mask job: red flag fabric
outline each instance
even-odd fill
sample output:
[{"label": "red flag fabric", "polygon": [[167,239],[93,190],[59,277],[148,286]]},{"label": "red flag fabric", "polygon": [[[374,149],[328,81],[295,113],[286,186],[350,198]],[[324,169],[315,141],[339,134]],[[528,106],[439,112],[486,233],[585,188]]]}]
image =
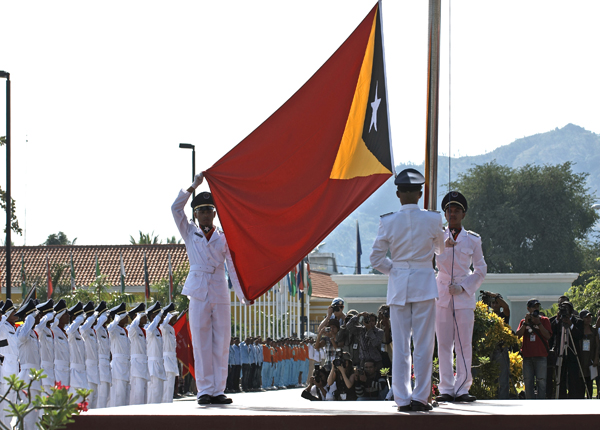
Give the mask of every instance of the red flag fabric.
[{"label": "red flag fabric", "polygon": [[147,265],[147,261],[145,252],[144,251],[143,266],[144,272],[145,292],[145,296],[146,300],[150,299],[150,290],[149,277]]},{"label": "red flag fabric", "polygon": [[188,311],[186,310],[175,323],[173,326],[176,336],[177,345],[176,350],[177,359],[183,364],[183,372],[182,376],[185,376],[189,372],[195,380],[194,359],[191,333],[188,318]]},{"label": "red flag fabric", "polygon": [[48,299],[50,299],[53,293],[53,287],[52,282],[50,269],[49,264],[48,256],[46,257],[47,263],[47,282],[48,286],[47,291],[48,294],[47,295]]},{"label": "red flag fabric", "polygon": [[390,141],[380,16],[377,4],[358,27],[312,78],[266,121],[204,173],[210,187],[242,289],[248,299],[254,300],[272,287],[305,257],[337,226],[394,173]]}]

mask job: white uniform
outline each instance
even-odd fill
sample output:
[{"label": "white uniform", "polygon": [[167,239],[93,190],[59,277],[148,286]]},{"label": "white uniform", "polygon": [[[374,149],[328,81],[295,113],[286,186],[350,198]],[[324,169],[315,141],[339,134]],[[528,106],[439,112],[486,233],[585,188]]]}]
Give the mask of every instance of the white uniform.
[{"label": "white uniform", "polygon": [[55,385],[54,366],[54,359],[55,359],[53,335],[52,330],[47,325],[48,321],[54,318],[54,312],[50,312],[43,316],[38,324],[34,329],[38,336],[39,344],[40,348],[41,366],[47,376],[46,378],[42,379],[42,386],[45,392],[49,394],[51,393],[50,389]]},{"label": "white uniform", "polygon": [[[24,323],[17,330],[17,335],[19,355],[20,369],[19,378],[23,380],[28,385],[30,381],[30,369],[41,369],[41,363],[38,338],[33,329],[35,322],[35,317],[32,313],[27,316]],[[31,430],[36,429],[36,424],[42,413],[41,411],[33,411],[24,418],[24,426],[25,430]],[[36,395],[41,395],[41,385],[40,381],[36,381],[31,386],[31,394],[34,399]]]},{"label": "white uniform", "polygon": [[[439,394],[446,394],[457,397],[468,393],[472,382],[471,364],[472,360],[472,337],[474,321],[474,312],[476,300],[475,294],[485,278],[487,271],[487,266],[484,260],[480,237],[471,232],[462,229],[455,240],[456,246],[443,248],[441,253],[436,259],[438,269],[437,284],[439,296],[436,309],[436,331],[437,335],[440,375]],[[452,296],[447,290],[453,278],[454,285],[461,285],[464,290],[460,294]],[[456,353],[456,377],[453,366],[453,349]],[[445,231],[445,239],[451,237],[450,228]],[[473,264],[474,272],[469,268]]]},{"label": "white uniform", "polygon": [[[393,339],[393,387],[394,398],[398,406],[408,406],[412,400],[426,405],[431,389],[432,359],[435,344],[435,300],[438,296],[433,267],[434,252],[439,253],[443,246],[443,233],[441,217],[438,213],[422,210],[415,204],[405,204],[398,212],[381,217],[378,234],[370,258],[372,267],[389,276],[387,298],[387,303],[390,307],[390,316]],[[413,358],[415,381],[415,388],[411,390],[411,351],[410,347],[411,333],[414,346]],[[392,259],[385,257],[389,249]]]},{"label": "white uniform", "polygon": [[58,315],[56,315],[51,327],[54,337],[54,373],[55,381],[60,383],[64,386],[70,386],[70,356],[68,338],[65,330],[59,327],[58,328],[59,319]]},{"label": "white uniform", "polygon": [[92,327],[96,319],[96,315],[94,314],[86,319],[85,323],[81,326],[79,330],[84,341],[85,349],[85,363],[88,388],[92,390],[92,392],[88,400],[89,408],[93,409],[97,408],[99,379],[98,346],[96,333]]},{"label": "white uniform", "polygon": [[87,377],[85,360],[86,360],[84,341],[78,329],[85,319],[85,314],[78,315],[75,319],[66,329],[68,337],[70,360],[70,387],[69,392],[75,394],[75,389],[88,389]]},{"label": "white uniform", "polygon": [[139,325],[140,320],[143,314],[139,313],[131,324],[127,327],[131,348],[130,393],[130,405],[144,404],[147,403],[148,375],[148,360],[145,333]]},{"label": "white uniform", "polygon": [[175,317],[172,314],[168,313],[164,319],[160,327],[163,337],[163,351],[164,365],[166,376],[166,380],[164,384],[164,392],[162,402],[165,403],[172,403],[173,399],[175,378],[179,375],[179,371],[176,354],[176,338],[174,328],[169,323],[170,320]]},{"label": "white uniform", "polygon": [[110,364],[110,342],[107,329],[103,326],[108,317],[108,312],[105,312],[98,317],[98,321],[95,329],[98,347],[99,379],[97,407],[100,408],[104,408],[109,406],[109,400],[111,381],[112,383]]},{"label": "white uniform", "polygon": [[161,403],[164,391],[164,385],[166,378],[163,355],[163,339],[160,328],[157,328],[163,314],[160,313],[155,316],[153,320],[146,328],[146,336],[148,360],[149,383],[148,386],[148,399],[147,403]]},{"label": "white uniform", "polygon": [[189,320],[194,354],[196,383],[199,397],[203,395],[216,396],[223,395],[226,386],[228,369],[228,351],[231,335],[230,295],[226,280],[224,263],[226,259],[230,277],[236,293],[241,302],[245,301],[223,232],[215,228],[209,241],[193,222],[187,220],[183,209],[191,194],[182,189],[172,206],[172,212],[179,231],[186,245],[190,268],[182,293],[189,297]]},{"label": "white uniform", "polygon": [[110,349],[112,357],[111,366],[111,372],[112,382],[110,394],[110,407],[129,405],[129,390],[130,368],[130,341],[125,328],[119,326],[118,322],[122,319],[122,315],[116,315],[114,321],[107,326],[110,342]]},{"label": "white uniform", "polygon": [[[0,324],[0,339],[7,339],[8,345],[0,348],[0,353],[5,357],[1,367],[1,372],[0,389],[3,396],[7,392],[9,385],[4,378],[14,374],[19,375],[19,356],[18,343],[16,329],[12,324],[8,322],[6,316],[2,316]],[[3,411],[6,407],[4,402],[0,404],[0,420],[6,427],[11,428],[10,423],[13,418],[7,416],[8,412]],[[16,392],[12,389],[8,394],[8,400],[16,403]]]}]

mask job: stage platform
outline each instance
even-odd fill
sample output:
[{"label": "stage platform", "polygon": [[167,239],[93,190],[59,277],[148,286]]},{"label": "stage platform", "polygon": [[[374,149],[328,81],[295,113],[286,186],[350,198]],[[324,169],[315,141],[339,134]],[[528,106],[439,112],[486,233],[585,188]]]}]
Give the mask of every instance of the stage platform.
[{"label": "stage platform", "polygon": [[204,429],[316,430],[330,428],[373,428],[374,424],[378,426],[408,426],[413,429],[438,428],[468,430],[472,428],[496,429],[501,430],[526,428],[563,429],[573,426],[595,428],[600,420],[600,402],[596,400],[554,400],[530,401],[520,400],[498,401],[489,400],[470,403],[450,403],[442,404],[430,412],[398,413],[394,403],[389,401],[351,402],[310,402],[300,397],[301,389],[284,390],[229,395],[235,403],[228,405],[199,406],[193,397],[178,400],[171,404],[161,404],[130,406],[89,411],[78,416],[75,423],[68,426],[69,430],[79,429],[88,430],[159,428],[170,430],[180,430],[199,426]]}]

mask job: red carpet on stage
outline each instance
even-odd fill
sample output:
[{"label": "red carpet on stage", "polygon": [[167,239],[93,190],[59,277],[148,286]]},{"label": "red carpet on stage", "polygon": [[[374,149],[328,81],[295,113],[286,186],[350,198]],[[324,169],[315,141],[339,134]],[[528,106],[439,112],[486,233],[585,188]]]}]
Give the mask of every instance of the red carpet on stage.
[{"label": "red carpet on stage", "polygon": [[76,422],[68,426],[69,430],[77,429],[90,430],[157,428],[174,429],[178,430],[200,425],[204,429],[224,429],[263,430],[267,428],[293,430],[340,428],[372,428],[373,424],[380,426],[408,426],[419,429],[454,429],[467,430],[476,428],[490,430],[520,429],[524,428],[563,429],[573,426],[594,429],[600,421],[600,403],[596,400],[510,400],[506,401],[490,400],[465,403],[442,404],[431,412],[397,413],[394,403],[389,401],[355,402],[310,402],[300,397],[301,389],[236,394],[230,395],[234,402],[230,405],[198,406],[193,398],[178,400],[171,404],[156,404],[92,410],[76,417]]}]

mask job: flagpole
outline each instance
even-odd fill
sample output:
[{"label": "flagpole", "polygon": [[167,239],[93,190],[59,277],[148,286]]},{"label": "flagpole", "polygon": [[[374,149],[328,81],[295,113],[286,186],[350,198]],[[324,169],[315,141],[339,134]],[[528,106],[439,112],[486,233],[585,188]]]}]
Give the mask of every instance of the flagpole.
[{"label": "flagpole", "polygon": [[258,336],[261,336],[262,332],[261,319],[262,315],[261,314],[261,297],[259,296],[257,300],[258,304],[258,317],[257,315],[258,323]]},{"label": "flagpole", "polygon": [[380,26],[381,42],[382,46],[383,66],[384,73],[385,91],[385,95],[388,126],[388,135],[390,146],[390,153],[392,172],[395,178],[396,174],[393,154],[393,149],[391,131],[390,113],[388,101],[388,92],[387,75],[386,68],[385,49],[384,36],[383,25],[382,4],[382,0],[378,0],[378,5]]}]

